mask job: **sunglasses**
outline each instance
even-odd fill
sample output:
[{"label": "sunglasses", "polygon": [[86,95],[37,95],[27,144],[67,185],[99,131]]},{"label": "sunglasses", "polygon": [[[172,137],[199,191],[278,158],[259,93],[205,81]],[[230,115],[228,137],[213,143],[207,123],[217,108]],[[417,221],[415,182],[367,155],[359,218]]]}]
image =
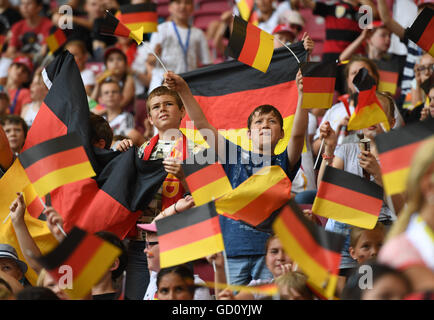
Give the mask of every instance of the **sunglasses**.
[{"label": "sunglasses", "polygon": [[434,64],[429,64],[431,65],[426,65],[418,66],[416,70],[419,72],[429,71],[430,72],[434,72]]},{"label": "sunglasses", "polygon": [[148,248],[151,246],[157,245],[159,242],[157,241],[149,241],[151,242],[146,241],[145,243],[145,247]]}]

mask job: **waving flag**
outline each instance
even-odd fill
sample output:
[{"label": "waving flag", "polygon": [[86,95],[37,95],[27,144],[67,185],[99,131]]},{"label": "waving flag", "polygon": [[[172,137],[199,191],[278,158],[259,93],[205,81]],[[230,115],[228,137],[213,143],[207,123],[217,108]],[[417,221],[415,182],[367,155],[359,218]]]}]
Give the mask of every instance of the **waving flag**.
[{"label": "waving flag", "polygon": [[[283,152],[288,145],[293,119],[297,104],[298,94],[295,82],[295,78],[298,71],[298,64],[292,54],[285,48],[280,48],[275,51],[267,73],[260,73],[244,64],[237,61],[230,61],[192,71],[181,75],[188,84],[194,96],[200,105],[207,119],[225,138],[247,150],[251,150],[250,141],[247,136],[247,116],[259,105],[268,104],[272,105],[280,111],[284,120],[284,138],[280,140],[275,150],[276,155]],[[181,123],[180,128],[189,139],[198,143],[202,141],[199,133],[193,130],[194,128],[190,126],[190,120],[187,115]],[[306,60],[306,52],[301,42],[290,46],[301,61]]]},{"label": "waving flag", "polygon": [[46,39],[46,42],[51,53],[54,53],[63,47],[67,40],[67,37],[62,29],[55,27],[55,31],[49,35]]},{"label": "waving flag", "polygon": [[157,11],[157,4],[150,2],[151,3],[134,4],[122,5],[120,8],[121,14],[119,18],[120,22],[124,24],[128,28],[131,30],[135,30],[143,28],[143,33],[151,33],[157,31],[158,18]]},{"label": "waving flag", "polygon": [[223,238],[221,232],[219,218],[216,212],[214,203],[211,202],[199,207],[194,207],[180,214],[167,217],[156,221],[157,227],[157,232],[160,249],[160,264],[161,268],[169,267],[198,259],[224,250]]},{"label": "waving flag", "polygon": [[379,154],[380,165],[385,192],[389,195],[400,193],[406,190],[408,174],[413,156],[416,151],[424,140],[434,135],[434,119],[425,120],[376,136],[375,140]]},{"label": "waving flag", "polygon": [[376,95],[376,86],[375,81],[369,74],[367,68],[362,68],[354,78],[353,82],[358,91],[357,103],[355,111],[351,116],[348,123],[348,130],[360,130],[376,124],[381,123],[385,126],[386,130],[390,130],[388,119]]},{"label": "waving flag", "polygon": [[228,45],[228,55],[244,63],[265,73],[269,66],[273,54],[274,46],[274,36],[264,31],[252,24],[247,22],[236,15],[233,22],[233,29]]},{"label": "waving flag", "polygon": [[411,26],[407,31],[408,38],[414,42],[420,47],[434,57],[434,36],[433,38],[434,30],[434,11],[431,7],[426,6],[419,14],[416,19]]},{"label": "waving flag", "polygon": [[303,216],[304,215],[292,199],[287,206],[286,204],[281,210],[279,215],[273,223],[273,229],[281,241],[287,255],[297,263],[302,271],[307,275],[308,281],[323,289],[324,294],[328,298],[334,297],[337,282],[339,273],[339,268],[341,257],[341,252],[344,243],[345,237],[339,234],[326,231]]},{"label": "waving flag", "polygon": [[383,189],[375,183],[361,177],[327,165],[311,210],[317,215],[336,220],[340,222],[356,226],[367,229],[371,229],[375,227],[383,202]]},{"label": "waving flag", "polygon": [[131,30],[116,18],[110,11],[106,10],[105,16],[100,26],[99,32],[102,34],[116,36],[125,37],[130,38],[134,40],[139,44],[143,41],[143,27],[135,30]]},{"label": "waving flag", "polygon": [[242,19],[251,23],[255,25],[258,25],[258,18],[256,13],[254,9],[255,5],[255,1],[253,0],[238,0],[236,4],[238,8],[240,15]]},{"label": "waving flag", "polygon": [[[61,281],[66,272],[71,272],[72,282],[69,287],[66,283],[64,290],[71,299],[79,299],[84,297],[89,294],[93,286],[97,284],[109,269],[117,257],[121,254],[121,250],[117,247],[97,236],[89,234],[85,231],[75,227],[68,235],[55,249],[44,256],[37,258],[38,262],[44,267],[57,282]],[[63,266],[67,266],[67,269],[59,269]]]},{"label": "waving flag", "polygon": [[301,70],[303,77],[303,108],[331,108],[333,100],[336,77],[337,66],[336,63],[307,62],[301,64]]},{"label": "waving flag", "polygon": [[374,60],[377,66],[379,73],[380,77],[378,85],[378,91],[385,91],[390,93],[393,95],[395,94],[398,86],[399,72],[399,65],[397,59],[393,60],[386,61],[380,60]]}]

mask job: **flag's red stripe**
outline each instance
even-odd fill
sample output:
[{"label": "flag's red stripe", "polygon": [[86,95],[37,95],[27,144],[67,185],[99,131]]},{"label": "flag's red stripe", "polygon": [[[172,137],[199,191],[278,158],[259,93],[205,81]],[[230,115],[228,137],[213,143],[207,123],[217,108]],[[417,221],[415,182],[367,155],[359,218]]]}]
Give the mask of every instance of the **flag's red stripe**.
[{"label": "flag's red stripe", "polygon": [[120,20],[125,24],[134,23],[157,22],[158,18],[157,13],[155,12],[140,12],[136,13],[132,13],[124,14],[126,13],[121,14]]},{"label": "flag's red stripe", "polygon": [[78,277],[87,264],[103,244],[103,240],[94,236],[87,235],[80,243],[75,249],[64,263],[64,265],[68,265],[72,268],[74,280]]},{"label": "flag's red stripe", "polygon": [[122,36],[125,37],[129,37],[131,31],[124,25],[120,22],[118,22],[118,23],[115,30],[114,31],[114,35]]},{"label": "flag's red stripe", "polygon": [[217,180],[221,178],[226,176],[226,174],[222,167],[220,163],[215,163],[207,166],[200,170],[195,172],[187,177],[186,176],[186,181],[188,185],[191,192],[193,192],[200,188]]},{"label": "flag's red stripe", "polygon": [[44,207],[41,202],[40,198],[37,195],[29,205],[27,205],[27,209],[30,215],[35,218],[38,218],[44,209]]},{"label": "flag's red stripe", "polygon": [[54,34],[56,40],[58,45],[59,46],[63,45],[66,41],[67,39],[64,32],[60,29],[58,29]]},{"label": "flag's red stripe", "polygon": [[246,36],[243,48],[238,58],[238,60],[251,66],[254,62],[259,48],[260,42],[260,35],[261,29],[251,24],[248,24],[246,30]]},{"label": "flag's red stripe", "polygon": [[30,181],[33,183],[51,172],[57,170],[81,163],[88,161],[88,159],[83,147],[80,147],[72,149],[57,153],[41,159],[25,169]]},{"label": "flag's red stripe", "polygon": [[215,235],[221,233],[219,221],[219,216],[214,217],[204,221],[178,230],[158,237],[159,244],[160,248],[160,253],[166,251],[181,247],[189,244]]},{"label": "flag's red stripe", "polygon": [[430,21],[426,27],[419,40],[417,43],[420,47],[426,50],[430,50],[434,42],[434,17],[432,17]]},{"label": "flag's red stripe", "polygon": [[[270,104],[276,107],[281,113],[284,118],[294,114],[296,109],[298,95],[294,80],[288,82],[260,89],[247,90],[219,96],[208,97],[204,96],[195,96],[196,99],[203,108],[204,114],[210,121],[212,125],[218,129],[238,129],[247,127],[247,117],[258,105],[265,104]],[[182,120],[181,128],[186,128],[186,122],[191,121],[188,115]],[[231,116],[222,117],[222,114],[231,115]],[[247,100],[254,103],[246,103]]]},{"label": "flag's red stripe", "polygon": [[[328,250],[323,247],[318,243],[314,240],[309,232],[299,220],[295,214],[285,214],[278,216],[284,224],[287,230],[296,240],[301,248],[303,248],[308,255],[312,257],[315,261],[325,269],[335,275],[338,271],[341,257],[339,253]],[[287,253],[290,255],[290,252]]]},{"label": "flag's red stripe", "polygon": [[409,167],[411,163],[412,158],[417,149],[423,141],[419,141],[414,143],[397,148],[380,154],[379,156],[381,169],[383,174],[386,174],[394,171],[403,169]]},{"label": "flag's red stripe", "polygon": [[[45,141],[67,134],[67,127],[56,115],[47,105],[43,102],[37,115],[27,135],[26,141],[22,151],[24,151],[30,147],[28,146],[33,146]],[[31,134],[34,130],[37,134]]]},{"label": "flag's red stripe", "polygon": [[399,76],[397,72],[393,72],[381,70],[379,70],[380,77],[380,81],[382,82],[386,82],[396,84]]},{"label": "flag's red stripe", "polygon": [[381,208],[382,200],[374,197],[369,196],[365,194],[358,192],[333,184],[323,181],[321,181],[320,187],[317,194],[317,197],[331,201],[366,213],[378,216],[379,212],[379,208]]},{"label": "flag's red stripe", "polygon": [[335,83],[335,78],[323,77],[303,77],[303,92],[306,93],[334,93]]}]

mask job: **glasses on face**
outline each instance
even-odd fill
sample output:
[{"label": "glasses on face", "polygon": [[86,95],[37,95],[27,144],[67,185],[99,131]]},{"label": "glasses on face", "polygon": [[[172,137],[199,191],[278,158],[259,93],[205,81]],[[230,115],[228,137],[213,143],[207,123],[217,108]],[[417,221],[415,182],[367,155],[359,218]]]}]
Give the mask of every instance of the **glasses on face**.
[{"label": "glasses on face", "polygon": [[159,242],[157,241],[146,241],[145,243],[145,247],[148,248],[151,246],[157,245]]},{"label": "glasses on face", "polygon": [[431,65],[422,65],[417,67],[417,71],[420,72],[434,72],[434,64],[429,64]]}]

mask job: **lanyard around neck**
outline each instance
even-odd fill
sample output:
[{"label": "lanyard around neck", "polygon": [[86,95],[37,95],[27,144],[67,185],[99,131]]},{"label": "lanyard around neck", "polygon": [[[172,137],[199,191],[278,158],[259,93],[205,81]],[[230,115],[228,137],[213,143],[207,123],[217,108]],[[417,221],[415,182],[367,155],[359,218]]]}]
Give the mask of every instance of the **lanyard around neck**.
[{"label": "lanyard around neck", "polygon": [[188,28],[188,32],[186,42],[184,47],[184,45],[182,41],[177,27],[175,22],[173,21],[172,20],[172,24],[176,33],[179,44],[181,47],[183,51],[184,57],[184,59],[186,70],[185,70],[187,73],[188,69],[188,52],[190,37],[191,31],[191,27]]}]

